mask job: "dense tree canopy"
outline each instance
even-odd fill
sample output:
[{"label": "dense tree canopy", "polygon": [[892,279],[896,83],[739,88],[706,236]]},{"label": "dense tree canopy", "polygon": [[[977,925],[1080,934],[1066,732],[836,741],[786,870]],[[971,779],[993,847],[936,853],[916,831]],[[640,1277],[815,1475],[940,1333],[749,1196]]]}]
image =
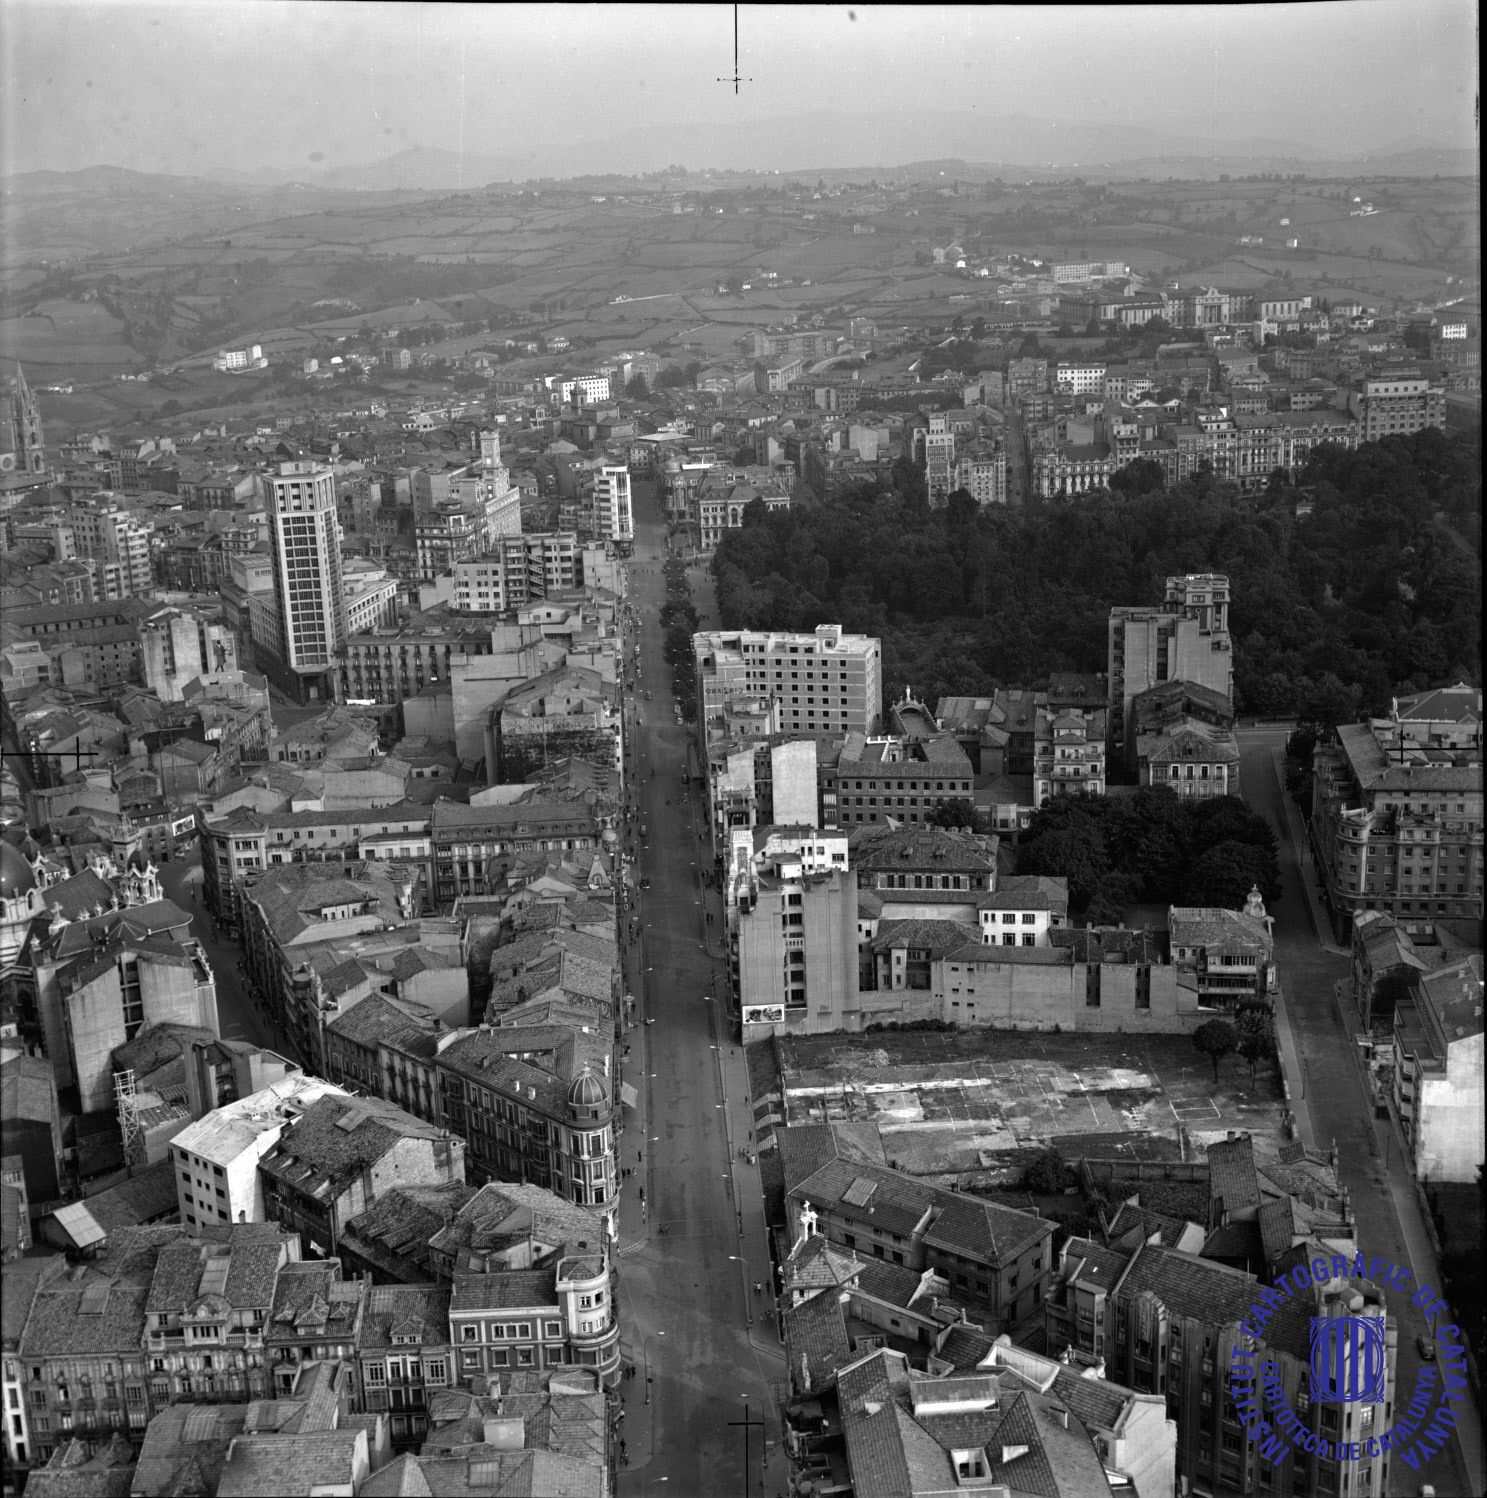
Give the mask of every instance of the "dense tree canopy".
[{"label": "dense tree canopy", "polygon": [[1093,924],[1115,924],[1131,904],[1147,901],[1240,908],[1256,884],[1268,905],[1278,899],[1280,888],[1276,836],[1267,820],[1233,797],[1198,800],[1180,797],[1167,786],[1154,786],[1123,796],[1074,795],[1053,797],[1039,809],[1018,846],[1018,872],[1059,876],[1068,879],[1071,906]]},{"label": "dense tree canopy", "polygon": [[1242,713],[1304,716],[1323,725],[1386,706],[1390,693],[1479,672],[1481,447],[1477,435],[1427,431],[1346,450],[1330,448],[1315,453],[1295,488],[1281,480],[1250,496],[1203,473],[1163,491],[1148,465],[1133,465],[1124,491],[970,512],[965,504],[930,512],[916,465],[900,463],[891,491],[861,484],[828,501],[767,514],[761,506],[723,540],[713,561],[724,627],[810,628],[828,620],[884,639],[886,690],[897,695],[907,683],[931,703],[941,693],[981,693],[998,684],[1037,684],[1055,670],[1104,670],[1109,607],[1160,601],[1168,574],[1218,569],[1231,577],[1237,706]]}]

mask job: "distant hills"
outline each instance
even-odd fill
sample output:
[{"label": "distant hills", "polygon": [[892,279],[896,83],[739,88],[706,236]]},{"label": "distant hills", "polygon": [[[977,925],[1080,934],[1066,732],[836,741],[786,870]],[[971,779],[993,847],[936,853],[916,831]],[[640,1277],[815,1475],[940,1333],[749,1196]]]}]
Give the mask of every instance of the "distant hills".
[{"label": "distant hills", "polygon": [[[970,111],[863,112],[820,110],[775,118],[659,123],[585,140],[552,140],[531,148],[458,152],[422,145],[371,161],[205,173],[214,182],[259,187],[298,185],[325,190],[369,191],[474,189],[493,182],[649,173],[677,165],[696,171],[774,171],[799,176],[826,170],[856,170],[880,176],[903,173],[906,164],[954,159],[992,173],[1026,177],[1119,175],[1201,177],[1271,172],[1313,175],[1472,175],[1479,169],[1477,151],[1406,140],[1381,151],[1345,155],[1282,138],[1178,135],[1169,129],[1123,122],[1070,124]],[[79,173],[30,173],[10,180],[44,192],[47,179],[78,179]],[[145,173],[150,185],[186,180]],[[93,167],[88,172],[121,173],[125,169]]]}]

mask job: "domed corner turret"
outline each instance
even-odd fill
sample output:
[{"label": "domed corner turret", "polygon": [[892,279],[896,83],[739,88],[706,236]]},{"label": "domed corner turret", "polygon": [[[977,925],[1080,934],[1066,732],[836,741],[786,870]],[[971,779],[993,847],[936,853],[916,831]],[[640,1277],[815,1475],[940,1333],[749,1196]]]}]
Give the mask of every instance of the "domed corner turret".
[{"label": "domed corner turret", "polygon": [[1267,920],[1267,911],[1260,891],[1257,884],[1252,886],[1243,908],[1243,914],[1248,917],[1262,921]]},{"label": "domed corner turret", "polygon": [[0,899],[8,900],[21,897],[38,887],[36,873],[23,853],[11,843],[0,841]]},{"label": "domed corner turret", "polygon": [[575,1079],[569,1088],[568,1100],[571,1106],[593,1108],[602,1106],[609,1101],[608,1089],[603,1080],[592,1068],[586,1066]]}]

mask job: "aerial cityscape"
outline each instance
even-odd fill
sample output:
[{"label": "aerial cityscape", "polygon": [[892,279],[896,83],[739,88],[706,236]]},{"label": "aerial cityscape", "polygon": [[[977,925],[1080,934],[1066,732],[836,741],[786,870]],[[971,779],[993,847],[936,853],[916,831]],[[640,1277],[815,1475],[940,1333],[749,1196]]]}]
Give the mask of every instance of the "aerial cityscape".
[{"label": "aerial cityscape", "polygon": [[1135,8],[12,1],[0,37],[0,1304],[4,1498],[947,1498],[1466,1498],[1483,1493],[1484,1233],[1481,298],[1476,10],[1455,0]]}]

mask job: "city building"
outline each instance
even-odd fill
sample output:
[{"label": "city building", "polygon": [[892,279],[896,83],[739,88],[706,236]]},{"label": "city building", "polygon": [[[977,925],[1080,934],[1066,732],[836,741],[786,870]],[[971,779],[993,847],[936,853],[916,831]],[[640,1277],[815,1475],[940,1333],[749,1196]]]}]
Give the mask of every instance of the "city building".
[{"label": "city building", "polygon": [[279,676],[279,685],[304,702],[335,699],[337,657],[347,636],[346,615],[334,470],[305,460],[280,464],[268,481],[268,511],[277,613],[282,626],[284,653],[280,660],[265,659],[256,634],[260,668]]},{"label": "city building", "polygon": [[1258,888],[1252,888],[1241,912],[1221,907],[1168,907],[1168,933],[1173,959],[1180,969],[1190,971],[1202,1006],[1209,1008],[1237,1009],[1244,1001],[1269,1003],[1277,982],[1273,959],[1273,918],[1268,915]]},{"label": "city building", "polygon": [[699,530],[699,545],[704,552],[714,549],[727,531],[740,529],[747,506],[758,500],[771,512],[790,509],[794,489],[794,472],[787,465],[734,467],[719,465],[707,471],[696,491],[695,500]]},{"label": "city building", "polygon": [[168,1150],[175,1169],[179,1216],[189,1229],[230,1223],[267,1221],[262,1184],[257,1169],[260,1158],[275,1146],[284,1127],[326,1092],[346,1096],[334,1085],[297,1072],[245,1096],[212,1108],[173,1137]]},{"label": "city building", "polygon": [[1052,1260],[1054,1224],[1036,1215],[950,1190],[890,1168],[842,1157],[834,1135],[828,1158],[800,1180],[785,1179],[786,1214],[827,1238],[833,1245],[919,1273],[931,1270],[949,1285],[949,1293],[981,1328],[995,1335],[1007,1330],[1015,1334],[1041,1325]]},{"label": "city building", "polygon": [[1484,1116],[1487,1076],[1484,1072],[1483,956],[1477,952],[1460,961],[1413,977],[1408,994],[1397,1001],[1394,1011],[1392,1100],[1409,1147],[1415,1176],[1423,1184],[1478,1181],[1482,1166],[1487,1120]]},{"label": "city building", "polygon": [[954,475],[956,451],[956,438],[943,414],[931,414],[928,419],[928,429],[916,433],[922,452],[929,504],[932,508],[943,505],[954,486]]},{"label": "city building", "polygon": [[99,494],[88,503],[71,506],[68,516],[77,557],[91,563],[94,576],[95,596],[101,599],[116,599],[147,594],[152,587],[151,541],[155,526],[141,519],[105,494]]},{"label": "city building", "polygon": [[612,1427],[609,1420],[610,1403],[601,1380],[591,1371],[570,1366],[555,1370],[508,1371],[483,1394],[464,1388],[429,1391],[428,1431],[418,1455],[404,1451],[358,1488],[359,1498],[402,1498],[409,1494],[434,1493],[451,1498],[485,1498],[492,1493],[562,1494],[566,1498],[605,1498],[612,1490]]},{"label": "city building", "polygon": [[264,1356],[264,1339],[280,1269],[301,1257],[298,1239],[275,1224],[240,1224],[203,1241],[194,1234],[161,1245],[146,1302],[143,1350],[148,1356],[154,1403],[157,1407],[174,1398],[241,1401],[270,1396],[272,1387]]},{"label": "city building", "polygon": [[1480,749],[1431,744],[1430,722],[1422,721],[1423,743],[1403,718],[1367,724],[1340,725],[1332,742],[1319,746],[1314,757],[1312,814],[1309,829],[1311,846],[1337,933],[1346,938],[1353,918],[1362,910],[1384,911],[1409,928],[1418,923],[1482,918],[1483,906],[1483,787]]},{"label": "city building", "polygon": [[467,1389],[478,1380],[495,1385],[506,1371],[569,1366],[592,1368],[605,1387],[618,1383],[620,1370],[619,1321],[608,1238],[602,1217],[586,1214],[560,1224],[549,1210],[538,1242],[533,1211],[499,1187],[489,1188],[464,1208],[455,1225],[469,1224],[455,1252],[449,1306],[449,1338],[458,1361],[456,1378]]},{"label": "city building", "polygon": [[1033,756],[1033,805],[1040,808],[1051,795],[1082,793],[1104,795],[1106,787],[1106,753],[1107,715],[1104,709],[1085,711],[1071,707],[1058,710],[1039,704],[1034,731]]},{"label": "city building", "polygon": [[258,1161],[265,1212],[272,1219],[300,1233],[311,1253],[334,1255],[343,1226],[363,1212],[381,1193],[399,1186],[464,1183],[466,1141],[379,1099],[343,1096],[338,1089],[316,1099],[284,1127],[276,1143]]},{"label": "city building", "polygon": [[429,1428],[430,1405],[436,1396],[454,1384],[454,1351],[450,1339],[450,1288],[441,1284],[374,1285],[367,1289],[356,1348],[357,1408],[375,1415],[386,1414],[393,1450],[403,1450],[420,1445]]},{"label": "city building", "polygon": [[726,704],[735,697],[772,699],[780,730],[877,733],[882,720],[882,668],[880,643],[876,638],[845,634],[840,625],[820,625],[812,634],[756,631],[702,632],[692,637],[697,669],[699,711],[704,733],[720,725]]},{"label": "city building", "polygon": [[824,826],[852,827],[861,824],[885,823],[890,819],[903,823],[930,823],[944,802],[972,800],[974,773],[962,747],[951,735],[937,733],[918,743],[893,736],[869,736],[855,729],[845,735],[835,765],[824,765],[819,773]]},{"label": "city building", "polygon": [[1181,681],[1205,687],[1233,702],[1233,650],[1228,625],[1229,585],[1227,577],[1216,574],[1191,574],[1167,579],[1164,607],[1120,606],[1111,609],[1108,644],[1109,729],[1112,753],[1125,757],[1131,725],[1132,704],[1139,695],[1162,682]]},{"label": "city building", "polygon": [[468,1140],[471,1177],[479,1181],[516,1181],[541,1187],[603,1215],[612,1236],[617,1228],[619,1177],[617,1136],[620,1126],[619,1089],[613,1075],[613,1021],[606,1016],[593,1023],[555,1024],[517,1012],[500,1025],[458,1030],[439,1038],[435,1064],[439,1079],[444,1121]]},{"label": "city building", "polygon": [[635,533],[629,469],[625,466],[605,464],[594,477],[590,533],[596,539],[626,546],[633,542]]},{"label": "city building", "polygon": [[139,624],[140,652],[144,683],[162,702],[184,701],[186,688],[191,682],[215,682],[237,672],[237,639],[231,628],[194,611],[172,606],[154,613]]},{"label": "city building", "polygon": [[[1279,1267],[1288,1270],[1320,1260],[1337,1276],[1300,1292],[1278,1313],[1265,1318],[1260,1336],[1247,1333],[1267,1285],[1250,1273],[1149,1240],[1139,1227],[1107,1246],[1079,1237],[1066,1241],[1046,1302],[1046,1350],[1058,1356],[1068,1348],[1135,1392],[1165,1394],[1168,1414],[1177,1424],[1176,1467],[1179,1484],[1188,1490],[1241,1495],[1276,1493],[1344,1493],[1379,1498],[1388,1491],[1389,1455],[1370,1452],[1367,1437],[1389,1429],[1396,1416],[1394,1377],[1397,1327],[1377,1286],[1349,1275],[1354,1253],[1307,1241],[1281,1255]],[[1311,1317],[1349,1316],[1382,1323],[1384,1384],[1355,1401],[1336,1404],[1310,1398]],[[1312,1450],[1344,1448],[1345,1456],[1309,1455],[1300,1441],[1269,1433],[1251,1441],[1237,1401],[1249,1385],[1232,1371],[1237,1367],[1266,1369],[1265,1405],[1282,1398],[1308,1432]]]},{"label": "city building", "polygon": [[447,905],[460,895],[487,894],[498,888],[516,854],[536,852],[586,852],[599,849],[604,828],[587,804],[532,799],[507,805],[468,806],[442,800],[433,807],[432,836],[436,881],[434,897],[436,905]]},{"label": "city building", "polygon": [[461,613],[506,613],[559,593],[570,593],[583,586],[586,580],[581,546],[576,532],[547,532],[500,537],[483,556],[454,563],[454,609]]},{"label": "city building", "polygon": [[962,489],[970,493],[980,507],[1008,503],[1006,448],[1001,438],[974,440],[962,448],[956,456],[950,480],[952,491]]},{"label": "city building", "polygon": [[1361,377],[1349,397],[1349,409],[1359,421],[1361,441],[1374,441],[1389,435],[1406,435],[1431,427],[1445,429],[1445,391],[1443,386],[1434,383],[1417,369],[1395,369]]}]

